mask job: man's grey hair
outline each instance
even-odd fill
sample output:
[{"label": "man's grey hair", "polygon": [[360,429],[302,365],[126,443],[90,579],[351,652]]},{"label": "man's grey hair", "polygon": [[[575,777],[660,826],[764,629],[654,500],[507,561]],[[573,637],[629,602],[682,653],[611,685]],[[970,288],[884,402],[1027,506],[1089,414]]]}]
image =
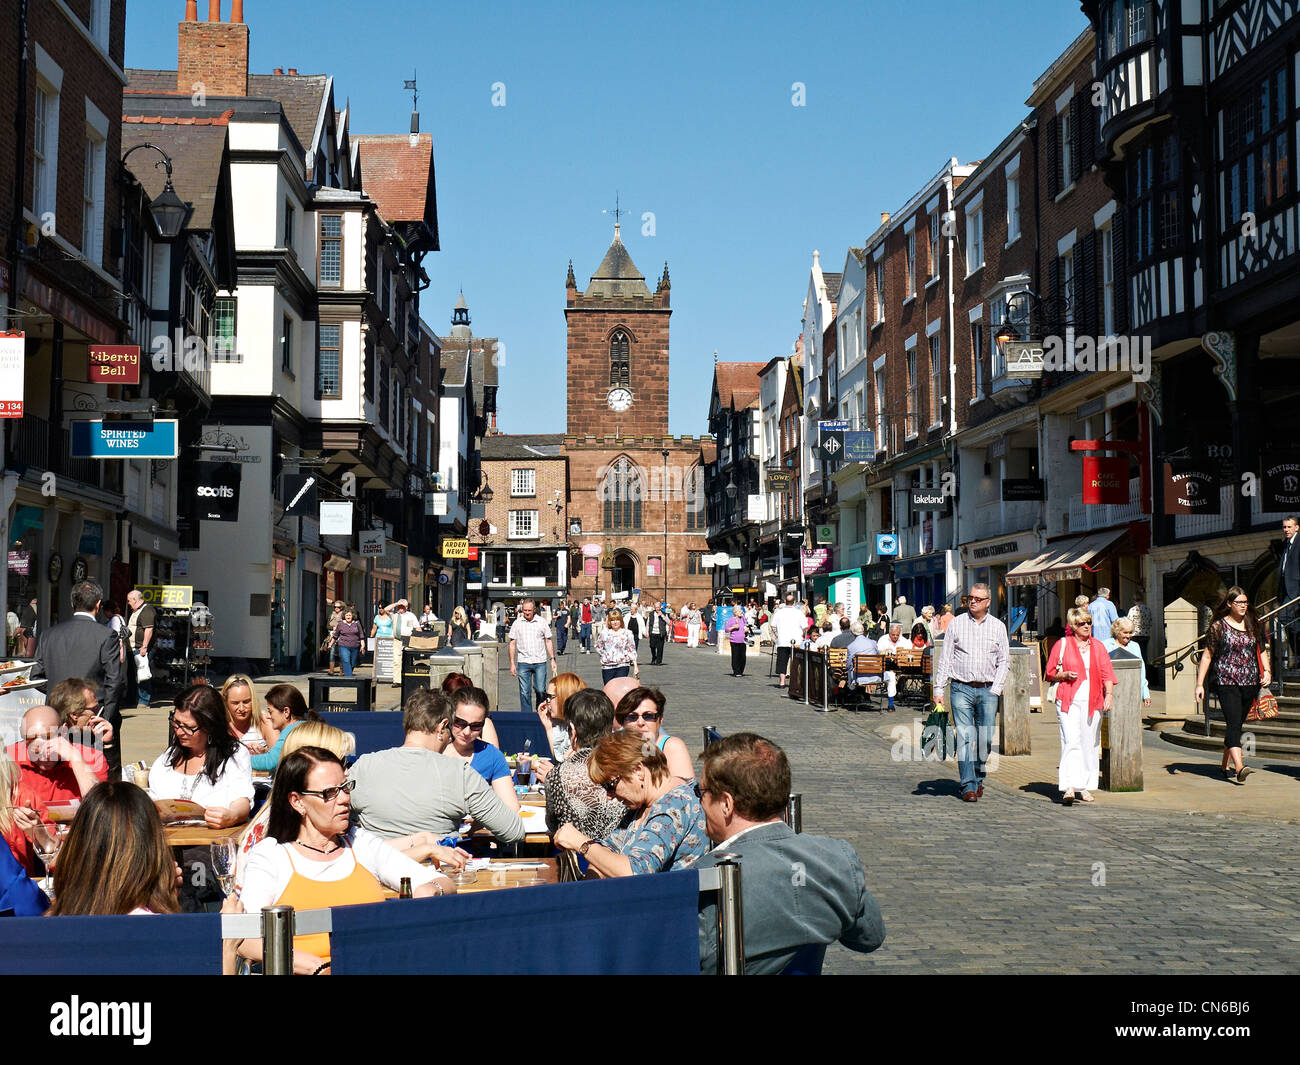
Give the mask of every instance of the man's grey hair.
[{"label": "man's grey hair", "polygon": [[864,628],[861,622],[855,620],[850,623],[850,631],[855,635],[859,636],[864,634]]},{"label": "man's grey hair", "polygon": [[1097,590],[1097,596],[1103,598],[1109,598],[1111,590],[1107,587],[1099,587]]},{"label": "man's grey hair", "polygon": [[991,595],[989,586],[985,583],[981,583],[972,584],[968,590],[968,593],[973,594],[981,591],[987,595]]},{"label": "man's grey hair", "polygon": [[519,603],[521,610],[524,605],[532,605],[536,608],[536,601],[530,598],[525,598]]},{"label": "man's grey hair", "polygon": [[901,633],[902,626],[901,623],[894,622],[896,623],[891,623],[890,628],[891,634],[894,630],[898,630]]}]

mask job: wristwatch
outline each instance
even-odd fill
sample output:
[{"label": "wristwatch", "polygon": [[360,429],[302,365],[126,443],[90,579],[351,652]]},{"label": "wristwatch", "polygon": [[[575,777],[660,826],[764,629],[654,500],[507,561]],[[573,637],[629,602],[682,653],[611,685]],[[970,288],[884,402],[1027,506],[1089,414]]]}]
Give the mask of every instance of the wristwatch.
[{"label": "wristwatch", "polygon": [[579,847],[578,853],[585,858],[590,847],[599,843],[599,841],[594,839],[589,839]]}]

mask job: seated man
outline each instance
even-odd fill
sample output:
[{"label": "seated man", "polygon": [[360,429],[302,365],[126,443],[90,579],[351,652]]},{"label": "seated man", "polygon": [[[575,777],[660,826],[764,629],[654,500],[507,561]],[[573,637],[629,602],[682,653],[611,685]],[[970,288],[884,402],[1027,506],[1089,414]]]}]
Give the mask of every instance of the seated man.
[{"label": "seated man", "polygon": [[[888,659],[896,656],[900,650],[911,650],[911,644],[903,638],[901,624],[894,623],[889,626],[888,634],[880,637],[877,643],[877,652]],[[888,709],[893,712],[897,685],[896,671],[886,670],[884,677],[887,687]]]},{"label": "seated man", "polygon": [[113,740],[113,727],[96,713],[99,706],[94,688],[87,679],[69,678],[53,686],[48,695],[48,703],[58,714],[70,742],[79,749],[82,758],[99,782],[107,781],[109,764],[101,749]]},{"label": "seated man", "polygon": [[517,814],[520,806],[514,787],[513,774],[502,752],[482,739],[487,719],[488,697],[483,689],[472,686],[460,687],[450,694],[454,709],[451,721],[451,744],[442,750],[443,756],[457,759],[466,763],[486,780],[498,797]]},{"label": "seated man", "polygon": [[31,805],[43,822],[50,823],[46,811],[49,804],[83,799],[100,782],[81,754],[81,748],[70,741],[62,728],[58,713],[50,706],[38,706],[27,710],[21,721],[23,740],[10,746],[7,751],[20,770],[19,789],[23,805]]},{"label": "seated man", "polygon": [[421,688],[406,701],[403,719],[405,738],[403,746],[361,756],[349,774],[356,784],[352,797],[352,812],[362,827],[386,839],[427,831],[440,838],[458,833],[462,820],[468,815],[502,842],[518,842],[526,835],[522,819],[498,797],[486,780],[466,762],[441,756],[452,739],[452,722],[456,712],[451,698],[441,693]]},{"label": "seated man", "polygon": [[877,642],[865,634],[864,627],[861,622],[853,621],[851,625],[853,640],[848,646],[850,672],[853,677],[852,684],[857,685],[876,682],[881,679],[879,675],[869,675],[856,673],[856,656],[861,655],[877,655]]},{"label": "seated man", "polygon": [[848,648],[858,637],[852,632],[850,620],[832,614],[829,619],[829,623],[834,626],[838,625],[837,634],[831,638],[829,646],[833,648]]},{"label": "seated man", "polygon": [[[793,832],[782,819],[791,789],[790,766],[782,749],[754,733],[738,733],[715,743],[704,752],[699,787],[708,836],[719,846],[696,863],[697,870],[716,865],[723,854],[735,854],[741,860],[741,887],[746,974],[779,974],[804,947],[837,941],[851,950],[867,953],[879,948],[886,934],[878,905],[866,887],[864,867],[854,850],[845,841]],[[717,896],[708,895],[699,917],[701,973],[717,972]]]}]

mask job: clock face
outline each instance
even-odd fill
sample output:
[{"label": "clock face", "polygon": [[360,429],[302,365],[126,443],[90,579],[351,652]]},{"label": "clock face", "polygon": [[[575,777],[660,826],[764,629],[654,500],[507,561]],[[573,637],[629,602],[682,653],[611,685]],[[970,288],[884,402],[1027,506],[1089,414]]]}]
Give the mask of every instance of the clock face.
[{"label": "clock face", "polygon": [[617,387],[610,390],[608,397],[608,405],[614,412],[623,412],[629,410],[633,399],[631,391],[625,387]]}]

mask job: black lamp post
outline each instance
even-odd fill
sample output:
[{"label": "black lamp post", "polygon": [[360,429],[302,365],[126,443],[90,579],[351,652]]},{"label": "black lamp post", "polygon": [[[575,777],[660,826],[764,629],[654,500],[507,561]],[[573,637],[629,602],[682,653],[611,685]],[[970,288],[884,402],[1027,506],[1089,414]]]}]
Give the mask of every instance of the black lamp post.
[{"label": "black lamp post", "polygon": [[159,153],[161,160],[154,166],[165,166],[166,178],[164,189],[150,204],[155,223],[162,239],[166,241],[174,240],[180,233],[191,212],[191,207],[177,195],[172,182],[172,162],[169,156],[159,147],[151,143],[142,143],[131,148],[122,156],[122,164],[134,152],[142,148],[149,148]]}]

